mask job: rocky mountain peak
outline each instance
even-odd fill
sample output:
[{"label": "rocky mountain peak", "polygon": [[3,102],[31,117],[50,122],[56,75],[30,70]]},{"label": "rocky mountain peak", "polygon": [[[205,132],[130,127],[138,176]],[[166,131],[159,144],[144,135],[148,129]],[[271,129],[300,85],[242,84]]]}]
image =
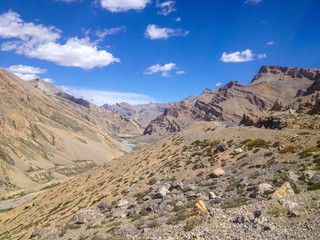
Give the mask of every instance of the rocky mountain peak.
[{"label": "rocky mountain peak", "polygon": [[319,72],[319,69],[306,69],[294,67],[289,67],[273,66],[269,66],[263,65],[260,69],[257,75],[256,74],[251,82],[251,83],[260,79],[267,76],[272,76],[278,75],[278,78],[286,77],[293,78],[297,78],[302,79],[300,78],[305,78],[311,81],[314,81],[316,76]]}]

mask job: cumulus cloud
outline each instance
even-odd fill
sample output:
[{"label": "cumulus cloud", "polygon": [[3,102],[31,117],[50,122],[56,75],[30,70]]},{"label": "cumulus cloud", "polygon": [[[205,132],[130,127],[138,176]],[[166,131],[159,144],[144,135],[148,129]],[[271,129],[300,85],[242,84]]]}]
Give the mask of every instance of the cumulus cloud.
[{"label": "cumulus cloud", "polygon": [[220,82],[214,85],[217,87],[222,85],[222,83]]},{"label": "cumulus cloud", "polygon": [[146,6],[148,4],[152,1],[150,0],[101,0],[101,6],[111,12],[126,12],[130,10],[137,10],[135,11],[143,10]]},{"label": "cumulus cloud", "polygon": [[120,26],[122,27],[110,28],[111,29],[98,30],[96,33],[97,36],[101,39],[105,38],[108,35],[116,35],[122,31],[125,31],[126,27],[124,26]]},{"label": "cumulus cloud", "polygon": [[174,36],[185,36],[189,34],[189,31],[183,31],[182,29],[160,28],[156,25],[155,24],[151,24],[147,26],[147,28],[145,34],[146,37],[152,39],[152,40],[157,39],[167,39]]},{"label": "cumulus cloud", "polygon": [[27,23],[22,20],[18,14],[12,11],[8,12],[0,15],[0,38],[11,39],[15,39],[3,43],[1,46],[1,51],[13,51],[18,54],[33,58],[49,61],[57,64],[57,65],[77,67],[85,69],[91,69],[95,67],[103,67],[115,62],[120,62],[119,58],[116,58],[110,53],[104,50],[99,50],[97,45],[87,37],[80,39],[76,37],[69,38],[63,45],[57,41],[61,38],[61,31],[54,27],[46,27],[41,24],[37,25],[33,23]]},{"label": "cumulus cloud", "polygon": [[266,45],[274,45],[274,41],[270,41],[266,43],[268,44]]},{"label": "cumulus cloud", "polygon": [[176,71],[177,76],[178,75],[185,74],[186,72],[181,70],[180,71]]},{"label": "cumulus cloud", "polygon": [[178,17],[174,20],[177,22],[181,22],[182,18],[181,20],[181,17]]},{"label": "cumulus cloud", "polygon": [[[227,62],[225,63],[231,62],[235,63],[242,62],[248,62],[253,61],[256,55],[255,53],[254,55],[250,49],[247,49],[241,52],[239,51],[232,53],[227,53],[225,52],[223,53],[221,58],[219,59],[223,62]],[[268,56],[265,54],[259,54],[257,55],[258,59],[265,58]]]},{"label": "cumulus cloud", "polygon": [[36,75],[38,74],[42,74],[46,72],[47,72],[47,70],[36,67],[23,65],[14,65],[7,68],[7,69],[22,79],[27,81],[37,78],[40,78]]},{"label": "cumulus cloud", "polygon": [[246,4],[258,4],[264,0],[246,0],[245,3]]},{"label": "cumulus cloud", "polygon": [[174,9],[175,1],[170,0],[168,1],[161,2],[158,0],[157,0],[156,7],[161,9],[157,12],[159,15],[163,15],[166,16],[170,14],[171,12],[176,11],[175,7]]},{"label": "cumulus cloud", "polygon": [[163,77],[170,77],[170,72],[175,69],[176,69],[176,64],[174,63],[168,63],[162,66],[159,64],[152,65],[152,66],[147,69],[144,73],[147,74],[152,74],[156,73],[161,72]]},{"label": "cumulus cloud", "polygon": [[64,91],[78,98],[82,98],[94,103],[99,106],[101,106],[107,103],[108,104],[114,104],[118,103],[125,102],[129,103],[133,105],[144,104],[152,102],[156,102],[157,101],[153,98],[146,95],[142,94],[127,92],[123,92],[103,91],[90,89],[86,89],[75,87],[60,86],[59,88],[63,91]]},{"label": "cumulus cloud", "polygon": [[265,54],[259,54],[257,55],[258,59],[268,58],[267,57],[267,55]]}]

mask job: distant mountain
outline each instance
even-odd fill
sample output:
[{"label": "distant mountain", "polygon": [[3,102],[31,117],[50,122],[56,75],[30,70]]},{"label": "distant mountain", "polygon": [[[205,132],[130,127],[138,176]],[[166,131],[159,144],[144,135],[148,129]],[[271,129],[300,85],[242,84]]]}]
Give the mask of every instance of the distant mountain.
[{"label": "distant mountain", "polygon": [[[47,82],[40,79],[35,79],[28,82],[28,83],[37,88],[46,94],[53,95],[57,97],[56,99],[59,103],[64,105],[84,118],[92,123],[102,125],[111,135],[139,135],[143,133],[143,128],[139,122],[133,119],[128,118],[120,115],[112,111],[107,111],[107,110],[81,98],[77,98],[67,93],[66,93]],[[79,107],[79,105],[83,107]]]},{"label": "distant mountain", "polygon": [[[163,113],[166,109],[179,103],[181,101],[176,101],[178,102],[160,103],[153,103],[138,105],[132,105],[128,103],[124,102],[111,105],[106,104],[102,106],[108,110],[116,112],[123,116],[139,121],[142,125],[147,126],[150,122],[150,121]],[[196,98],[195,97],[191,95],[186,99],[192,101]]]},{"label": "distant mountain", "polygon": [[203,121],[215,121],[236,122],[240,121],[244,113],[262,111],[271,109],[277,100],[293,106],[295,102],[299,101],[300,97],[306,94],[311,94],[319,88],[319,77],[320,69],[307,69],[272,66],[262,66],[258,73],[249,84],[245,86],[235,81],[230,82],[223,87],[213,90],[207,89],[198,97],[193,102],[187,101],[183,101],[167,109],[163,114],[152,120],[144,131],[145,139],[156,139],[168,136],[196,122]]},{"label": "distant mountain", "polygon": [[63,179],[77,174],[106,162],[115,157],[123,155],[124,149],[121,145],[112,135],[132,130],[136,131],[134,121],[120,116],[113,112],[106,111],[90,103],[90,107],[85,107],[62,97],[66,96],[51,85],[40,80],[34,81],[60,96],[56,97],[47,90],[44,92],[34,87],[29,83],[20,79],[15,75],[4,69],[0,69],[0,170],[0,193],[26,188],[36,187],[55,179]]}]

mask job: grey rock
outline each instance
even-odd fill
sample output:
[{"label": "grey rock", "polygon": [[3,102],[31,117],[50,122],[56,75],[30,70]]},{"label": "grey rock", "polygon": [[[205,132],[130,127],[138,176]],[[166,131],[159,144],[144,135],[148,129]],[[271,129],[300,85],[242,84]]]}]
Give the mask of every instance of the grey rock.
[{"label": "grey rock", "polygon": [[209,194],[209,199],[215,199],[217,197],[215,193],[213,192],[209,192],[208,196]]},{"label": "grey rock", "polygon": [[289,200],[284,199],[280,199],[279,201],[280,205],[287,207],[291,208],[289,209],[295,208],[298,204],[296,202]]},{"label": "grey rock", "polygon": [[288,217],[299,217],[300,215],[300,213],[296,210],[292,210],[292,209],[288,211],[287,214]]},{"label": "grey rock", "polygon": [[259,184],[257,188],[257,191],[260,193],[265,193],[263,192],[269,191],[273,189],[272,185],[271,185],[267,183],[261,183],[263,184]]},{"label": "grey rock", "polygon": [[307,170],[306,172],[305,170],[300,179],[306,182],[309,182],[313,177],[316,173],[316,171],[314,170]]},{"label": "grey rock", "polygon": [[320,170],[319,169],[311,179],[310,182],[312,184],[320,182]]},{"label": "grey rock", "polygon": [[96,207],[98,207],[100,211],[104,211],[104,210],[109,208],[113,206],[112,205],[110,202],[105,201],[101,203]]},{"label": "grey rock", "polygon": [[174,189],[176,189],[180,191],[184,188],[184,184],[181,182],[173,182],[170,188],[168,189],[171,191]]},{"label": "grey rock", "polygon": [[250,183],[249,182],[247,178],[245,178],[241,180],[240,183],[241,186],[249,186]]},{"label": "grey rock", "polygon": [[163,186],[159,188],[156,192],[153,198],[156,199],[162,198],[163,199],[170,191],[164,186]]},{"label": "grey rock", "polygon": [[185,195],[187,198],[192,197],[196,197],[196,195],[193,191],[189,191],[185,193]]},{"label": "grey rock", "polygon": [[142,200],[145,201],[147,201],[151,199],[152,198],[148,195],[144,196]]},{"label": "grey rock", "polygon": [[298,178],[296,174],[292,172],[287,172],[285,175],[285,179],[288,181],[295,183],[298,182]]},{"label": "grey rock", "polygon": [[226,151],[228,148],[228,144],[225,142],[220,143],[217,147],[216,146],[215,152],[218,153]]},{"label": "grey rock", "polygon": [[100,220],[104,218],[103,213],[102,215],[96,207],[95,209],[89,210],[82,210],[74,215],[70,221],[71,224],[82,224],[90,222],[91,223],[96,223],[100,221]]},{"label": "grey rock", "polygon": [[123,207],[129,204],[129,202],[125,200],[121,200],[117,203],[117,207]]}]

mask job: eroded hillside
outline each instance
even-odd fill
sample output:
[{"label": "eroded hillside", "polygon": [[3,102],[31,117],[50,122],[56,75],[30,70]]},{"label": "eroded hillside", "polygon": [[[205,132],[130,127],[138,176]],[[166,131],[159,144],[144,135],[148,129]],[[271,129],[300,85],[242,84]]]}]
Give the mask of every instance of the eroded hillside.
[{"label": "eroded hillside", "polygon": [[167,139],[108,162],[104,165],[91,170],[49,190],[45,193],[9,212],[0,219],[0,237],[6,239],[111,239],[192,239],[196,236],[205,239],[245,238],[250,239],[281,239],[295,237],[302,239],[318,238],[319,234],[319,183],[320,144],[318,134],[259,129],[253,127],[231,126],[223,126],[212,123],[198,123]]},{"label": "eroded hillside", "polygon": [[31,188],[50,181],[54,179],[62,179],[85,171],[103,163],[115,157],[123,155],[124,150],[120,143],[110,136],[110,131],[101,124],[85,118],[83,109],[84,107],[67,100],[58,100],[50,95],[45,94],[6,70],[0,68],[0,186],[0,193],[17,190],[23,188]]}]

